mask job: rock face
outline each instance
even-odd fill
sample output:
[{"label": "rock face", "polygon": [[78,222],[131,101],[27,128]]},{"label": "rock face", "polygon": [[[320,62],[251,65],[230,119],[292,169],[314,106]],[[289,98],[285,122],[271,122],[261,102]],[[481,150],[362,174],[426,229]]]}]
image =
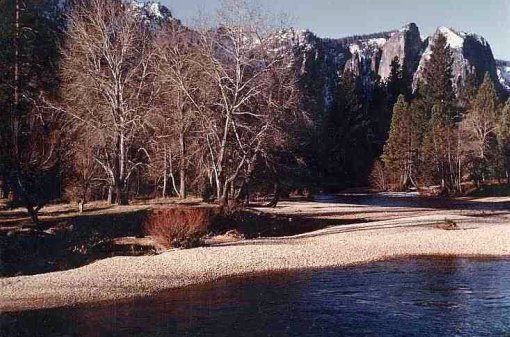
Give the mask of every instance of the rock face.
[{"label": "rock face", "polygon": [[132,0],[130,3],[135,15],[148,25],[155,29],[157,29],[163,22],[167,21],[179,21],[174,19],[170,10],[166,6],[162,5],[158,2],[141,2],[137,0]]},{"label": "rock face", "polygon": [[400,63],[407,74],[414,74],[419,62],[422,50],[422,42],[419,30],[415,23],[410,23],[397,32],[392,35],[384,45],[382,49],[382,55],[378,72],[379,75],[383,81],[389,77],[391,70],[391,63],[395,57],[399,58]]},{"label": "rock face", "polygon": [[344,67],[344,72],[349,71],[357,76],[367,76],[370,72],[377,73],[382,53],[382,46],[384,46],[386,42],[386,38],[372,38],[374,39],[360,40],[349,45],[349,52],[351,56],[347,61]]},{"label": "rock face", "polygon": [[361,78],[364,88],[369,91],[379,67],[382,52],[382,48],[393,32],[377,33],[365,36],[359,36],[337,39],[321,38],[309,31],[286,30],[279,33],[279,38],[288,40],[294,51],[295,58],[301,77],[301,83],[307,95],[308,99],[313,106],[313,111],[320,113],[328,110],[332,105],[334,96],[339,79],[347,70]]},{"label": "rock face", "polygon": [[[439,34],[444,34],[452,50],[454,59],[453,70],[453,86],[457,90],[464,85],[467,77],[473,73],[480,83],[487,71],[494,81],[510,92],[510,62],[500,61],[496,64],[490,46],[484,38],[476,35],[457,31],[446,27],[440,27],[423,42],[418,26],[414,23],[409,23],[398,31],[380,32],[367,35],[359,35],[336,39],[319,37],[307,30],[286,29],[274,32],[274,38],[280,47],[282,42],[293,51],[294,57],[293,63],[299,68],[300,84],[306,95],[310,110],[320,114],[326,112],[332,107],[339,80],[348,70],[360,79],[365,97],[370,97],[375,82],[380,78],[383,82],[390,76],[392,60],[397,56],[403,68],[413,79],[413,90],[416,90],[418,82],[423,80],[423,73],[431,54],[431,47]],[[139,17],[156,29],[165,21],[179,22],[167,8],[156,2],[141,2],[131,0],[133,8]]]},{"label": "rock face", "polygon": [[466,79],[470,74],[474,74],[480,83],[484,75],[487,71],[495,81],[497,80],[496,65],[490,46],[484,38],[474,34],[470,34],[463,32],[458,32],[450,28],[444,27],[439,27],[433,35],[426,40],[427,46],[420,59],[418,68],[414,75],[413,82],[413,90],[416,90],[418,83],[423,80],[423,73],[432,53],[431,49],[440,34],[444,35],[453,53],[454,62],[452,68],[453,78],[452,80],[454,88],[457,90],[465,84]]},{"label": "rock face", "polygon": [[506,91],[510,91],[510,61],[508,61],[496,60],[496,64],[498,80],[501,85]]},{"label": "rock face", "polygon": [[459,32],[447,27],[440,27],[424,41],[421,39],[419,29],[416,24],[410,23],[398,31],[385,32],[337,39],[321,38],[309,31],[291,30],[280,31],[276,37],[287,41],[294,52],[296,62],[300,71],[302,85],[313,106],[313,111],[322,112],[326,111],[331,107],[339,78],[348,70],[360,78],[365,95],[369,98],[371,89],[378,74],[383,82],[388,78],[391,70],[391,62],[397,56],[406,72],[413,77],[413,89],[416,89],[418,81],[422,80],[423,73],[431,54],[431,47],[439,34],[445,35],[453,53],[454,62],[453,67],[453,86],[457,91],[465,82],[468,75],[475,74],[478,81],[482,81],[485,71],[489,73],[494,80],[510,91],[510,63],[499,61],[497,68],[490,46],[485,39],[474,34]]},{"label": "rock face", "polygon": [[307,30],[286,29],[276,33],[273,38],[280,42],[285,42],[293,50],[294,58],[293,62],[299,71],[301,86],[308,98],[306,103],[312,111],[320,113],[329,109],[333,102],[333,97],[337,81],[345,65],[348,54],[348,49],[341,43],[337,40],[320,38],[311,32]]}]

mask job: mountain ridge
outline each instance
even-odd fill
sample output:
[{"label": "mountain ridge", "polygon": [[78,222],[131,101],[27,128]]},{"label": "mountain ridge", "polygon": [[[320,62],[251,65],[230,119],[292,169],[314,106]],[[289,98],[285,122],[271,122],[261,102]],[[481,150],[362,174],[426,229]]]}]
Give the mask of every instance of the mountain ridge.
[{"label": "mountain ridge", "polygon": [[[510,61],[498,60],[494,58],[490,44],[483,36],[440,25],[432,34],[423,38],[416,23],[411,22],[398,29],[336,38],[319,36],[312,31],[307,29],[289,28],[274,32],[281,39],[287,39],[294,50],[297,62],[301,63],[299,68],[302,76],[311,67],[321,67],[320,71],[315,69],[316,75],[324,76],[323,104],[326,109],[331,103],[333,87],[338,80],[345,72],[349,71],[362,78],[363,87],[370,91],[369,82],[373,81],[378,75],[383,82],[388,78],[392,60],[397,56],[403,68],[413,80],[413,90],[417,89],[417,84],[422,78],[423,70],[430,55],[430,48],[439,33],[445,35],[452,50],[454,60],[453,69],[453,85],[457,91],[464,85],[468,76],[473,75],[479,83],[487,71],[501,89],[510,93]],[[134,6],[141,12],[142,17],[156,24],[160,24],[166,20],[177,20],[166,6],[154,1],[145,2],[133,1]]]}]

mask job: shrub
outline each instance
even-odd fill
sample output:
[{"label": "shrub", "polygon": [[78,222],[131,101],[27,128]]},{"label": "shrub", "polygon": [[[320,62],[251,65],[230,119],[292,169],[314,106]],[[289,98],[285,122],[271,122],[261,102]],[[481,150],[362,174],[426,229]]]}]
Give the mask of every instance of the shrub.
[{"label": "shrub", "polygon": [[154,210],[148,218],[144,225],[144,230],[145,234],[149,235],[158,243],[166,248],[177,247],[182,247],[187,248],[199,246],[202,242],[202,237],[207,233],[210,215],[210,210],[206,208],[177,208],[172,208],[158,209]]}]

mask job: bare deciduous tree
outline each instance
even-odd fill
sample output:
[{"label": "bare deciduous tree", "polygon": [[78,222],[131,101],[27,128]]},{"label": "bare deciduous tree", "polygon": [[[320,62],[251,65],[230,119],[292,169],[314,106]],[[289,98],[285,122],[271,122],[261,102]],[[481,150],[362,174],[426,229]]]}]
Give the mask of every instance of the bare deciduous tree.
[{"label": "bare deciduous tree", "polygon": [[35,103],[31,110],[25,115],[27,127],[24,131],[26,132],[23,137],[19,139],[18,144],[23,151],[19,151],[16,158],[15,167],[12,178],[15,195],[27,209],[29,216],[34,224],[39,225],[39,221],[38,214],[44,205],[57,197],[59,192],[55,186],[58,185],[58,176],[60,155],[59,154],[60,149],[62,120],[60,112],[50,109],[46,109]]},{"label": "bare deciduous tree", "polygon": [[[196,142],[197,123],[198,116],[205,108],[208,83],[202,72],[203,68],[202,59],[198,45],[198,34],[176,22],[172,21],[163,26],[156,36],[155,43],[156,56],[155,60],[156,78],[159,94],[158,106],[152,119],[155,132],[153,141],[155,153],[152,165],[158,167],[163,180],[162,196],[166,196],[168,178],[170,178],[174,192],[181,198],[185,198],[187,193],[186,183],[188,167],[192,165],[194,149]],[[180,182],[176,183],[176,171]]]},{"label": "bare deciduous tree", "polygon": [[489,145],[491,137],[495,136],[498,120],[498,97],[490,76],[486,74],[484,81],[479,89],[477,94],[474,98],[472,105],[464,121],[470,131],[472,139],[475,141],[477,149],[477,155],[484,160],[486,159],[486,151]]},{"label": "bare deciduous tree", "polygon": [[225,3],[218,17],[219,27],[215,30],[208,30],[202,33],[202,47],[208,66],[204,71],[205,75],[213,84],[214,94],[216,98],[209,108],[200,114],[204,140],[207,150],[217,199],[224,203],[228,202],[229,196],[234,197],[240,176],[249,177],[255,167],[256,160],[266,148],[276,146],[278,142],[275,132],[278,128],[278,124],[285,120],[285,114],[292,110],[296,92],[294,68],[287,57],[288,53],[282,52],[284,44],[276,39],[272,29],[259,11],[245,2],[232,0]]},{"label": "bare deciduous tree", "polygon": [[68,198],[79,203],[79,213],[83,212],[85,205],[93,196],[93,192],[97,190],[103,185],[108,182],[105,172],[97,160],[98,153],[101,149],[94,135],[86,132],[86,128],[81,127],[73,131],[68,128],[67,151],[66,155],[69,160],[65,166],[66,170],[65,191]]},{"label": "bare deciduous tree", "polygon": [[95,137],[99,145],[99,150],[95,159],[107,175],[111,185],[115,190],[116,201],[119,205],[127,203],[130,177],[146,160],[146,152],[144,138],[147,117],[152,109],[155,93],[152,79],[154,75],[150,67],[153,56],[149,27],[135,17],[132,7],[117,0],[76,1],[68,19],[69,27],[66,46],[63,50],[62,74],[64,94],[67,105],[65,110],[73,121],[79,124]]}]

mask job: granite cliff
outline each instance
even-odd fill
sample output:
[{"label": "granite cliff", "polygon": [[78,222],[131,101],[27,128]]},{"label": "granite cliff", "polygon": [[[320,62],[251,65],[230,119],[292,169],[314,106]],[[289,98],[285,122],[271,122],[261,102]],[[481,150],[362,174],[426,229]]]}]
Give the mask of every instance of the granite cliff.
[{"label": "granite cliff", "polygon": [[[490,46],[486,39],[475,34],[458,31],[447,27],[439,27],[432,35],[422,39],[419,28],[415,23],[410,23],[398,30],[339,38],[321,38],[309,30],[286,29],[274,33],[274,39],[285,40],[288,47],[292,48],[302,81],[302,85],[315,111],[326,111],[331,107],[339,78],[348,71],[360,78],[365,95],[369,96],[372,85],[377,80],[386,81],[391,71],[391,63],[397,56],[406,74],[413,78],[413,90],[417,87],[431,54],[431,47],[439,34],[444,34],[453,53],[453,85],[457,91],[465,84],[467,77],[473,75],[480,82],[487,71],[495,82],[500,84],[500,88],[510,92],[510,61],[495,60]],[[156,2],[133,2],[135,8],[141,17],[152,24],[158,25],[167,20],[176,20],[168,9]]]},{"label": "granite cliff", "polygon": [[383,46],[382,51],[382,56],[378,70],[378,74],[382,80],[386,80],[390,74],[391,69],[390,65],[394,58],[398,57],[404,69],[407,74],[412,74],[416,71],[422,50],[422,42],[417,24],[411,23],[401,29],[401,30],[394,33]]},{"label": "granite cliff", "polygon": [[424,43],[427,46],[421,56],[418,67],[413,76],[413,89],[416,89],[418,84],[422,79],[423,72],[431,55],[431,47],[435,42],[440,34],[446,37],[448,45],[450,46],[453,56],[453,78],[452,80],[454,88],[458,90],[465,84],[466,80],[469,75],[474,75],[479,84],[486,72],[497,82],[497,73],[495,60],[490,45],[484,38],[477,35],[463,32],[459,32],[447,27],[439,27],[432,36],[428,37]]}]

